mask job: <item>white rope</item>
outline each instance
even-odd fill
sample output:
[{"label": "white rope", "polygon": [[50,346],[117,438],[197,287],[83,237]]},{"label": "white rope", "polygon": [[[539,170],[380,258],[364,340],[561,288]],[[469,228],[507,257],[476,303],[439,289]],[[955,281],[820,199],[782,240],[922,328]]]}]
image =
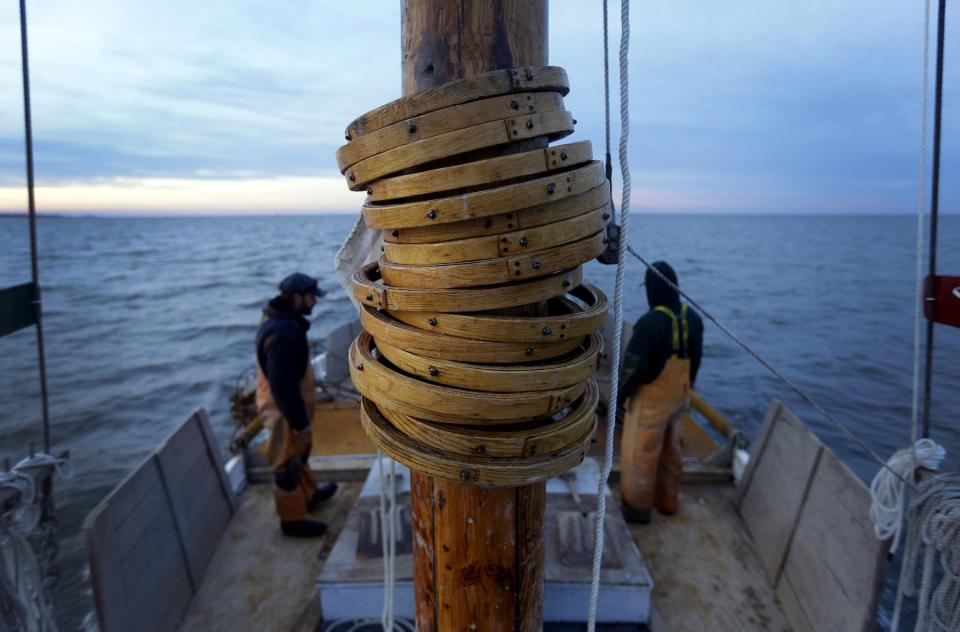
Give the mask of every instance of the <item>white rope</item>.
[{"label": "white rope", "polygon": [[922,77],[920,117],[917,214],[916,237],[915,289],[913,386],[911,417],[911,444],[916,445],[919,420],[920,383],[921,327],[924,298],[924,281],[923,268],[926,162],[927,119],[929,82],[929,41],[930,19],[930,0],[924,0],[924,10],[922,60]]},{"label": "white rope", "polygon": [[43,573],[33,548],[27,538],[38,526],[43,515],[35,479],[27,471],[37,467],[51,466],[55,472],[66,478],[73,477],[72,462],[42,453],[20,461],[10,472],[0,472],[0,490],[6,489],[15,492],[17,501],[15,506],[0,516],[0,600],[12,606],[19,629],[25,632],[44,632],[57,630],[53,614],[53,605],[45,586]]},{"label": "white rope", "polygon": [[587,627],[588,632],[595,632],[601,567],[604,545],[607,484],[612,466],[619,383],[621,344],[621,335],[623,323],[623,281],[625,265],[625,248],[627,243],[631,188],[627,147],[629,135],[628,64],[629,38],[629,0],[621,0],[621,37],[619,55],[621,131],[619,145],[619,159],[622,182],[620,247],[616,273],[614,307],[615,318],[613,338],[613,347],[611,351],[610,390],[607,412],[607,426],[603,467],[598,486],[598,506],[594,521],[595,526],[593,563]]},{"label": "white rope", "polygon": [[[868,455],[883,468],[890,469],[885,461],[861,439],[831,414],[791,380],[773,366],[687,293],[640,255],[628,244],[625,249],[649,270],[659,277],[666,285],[674,290],[702,315],[715,325],[726,335],[791,390]],[[906,478],[901,480],[911,489],[915,487],[914,483]],[[896,476],[900,475],[890,470]]]},{"label": "white rope", "polygon": [[[384,570],[384,600],[381,618],[381,623],[383,630],[392,632],[396,625],[394,617],[395,607],[394,595],[395,579],[396,534],[395,529],[397,520],[396,507],[396,463],[391,457],[389,480],[384,476],[383,460],[384,456],[383,451],[378,451],[377,458],[379,479],[380,521],[380,532]],[[404,625],[400,625],[401,632],[405,629]],[[370,623],[362,623],[358,625],[366,625]],[[389,491],[385,488],[389,484]]]},{"label": "white rope", "polygon": [[[917,465],[930,470],[937,471],[946,454],[944,448],[929,439],[920,439],[913,447],[903,449],[894,454],[887,462],[889,468],[880,468],[870,484],[871,504],[869,512],[877,538],[881,540],[894,539],[890,551],[894,554],[898,547],[902,529],[906,487],[903,481],[912,479]],[[900,476],[895,476],[892,472],[897,472]]]},{"label": "white rope", "polygon": [[[916,632],[954,632],[960,628],[960,473],[939,474],[921,483],[910,504],[908,515],[909,528],[906,542],[898,597],[891,628],[895,632],[898,628],[902,596],[914,596],[917,592],[918,560],[923,552],[917,608]],[[938,560],[942,576],[935,589],[933,585]]]},{"label": "white rope", "polygon": [[[919,148],[916,241],[914,326],[914,349],[911,412],[911,439],[913,466],[913,471],[916,471],[918,457],[916,450],[919,420],[920,398],[920,376],[921,324],[924,296],[923,267],[925,199],[926,184],[927,126],[929,84],[930,0],[924,0],[922,52]],[[892,632],[898,630],[905,587],[903,568],[901,569],[891,627]],[[891,552],[895,552],[899,537],[899,530]],[[904,498],[901,498],[901,514]]]}]

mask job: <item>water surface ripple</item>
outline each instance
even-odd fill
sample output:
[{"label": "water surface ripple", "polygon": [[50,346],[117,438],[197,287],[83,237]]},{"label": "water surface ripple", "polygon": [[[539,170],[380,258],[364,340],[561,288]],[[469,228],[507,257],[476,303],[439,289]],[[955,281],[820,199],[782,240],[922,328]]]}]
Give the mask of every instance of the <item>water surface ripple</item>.
[{"label": "water surface ripple", "polygon": [[[354,221],[352,216],[196,218],[41,218],[39,229],[54,450],[71,449],[77,476],[57,485],[64,574],[59,597],[60,618],[66,629],[76,629],[92,610],[81,522],[93,506],[198,406],[209,411],[218,439],[225,445],[231,431],[227,398],[236,377],[253,362],[252,344],[261,307],[283,275],[297,269],[317,275],[329,293],[316,310],[311,337],[315,342],[354,312],[331,272],[331,260]],[[909,443],[913,315],[914,221],[911,217],[655,216],[634,215],[630,242],[646,258],[670,260],[679,273],[682,286],[883,456]],[[753,438],[772,398],[784,399],[861,478],[868,479],[877,469],[864,454],[708,323],[705,335],[705,357],[697,388]],[[30,442],[41,443],[35,339],[32,328],[0,340],[3,362],[0,396],[0,457],[22,458]],[[960,362],[960,330],[939,327],[934,390],[934,437],[949,449],[948,467],[955,469],[960,455],[959,394]],[[23,218],[0,218],[0,287],[29,281],[27,226]],[[945,247],[960,240],[960,216],[945,216],[941,222],[940,269],[960,273],[960,249]],[[646,307],[640,263],[630,259],[627,271],[626,320],[635,320]],[[612,295],[614,269],[591,263],[585,276]],[[889,610],[891,584],[889,580],[883,608]]]}]

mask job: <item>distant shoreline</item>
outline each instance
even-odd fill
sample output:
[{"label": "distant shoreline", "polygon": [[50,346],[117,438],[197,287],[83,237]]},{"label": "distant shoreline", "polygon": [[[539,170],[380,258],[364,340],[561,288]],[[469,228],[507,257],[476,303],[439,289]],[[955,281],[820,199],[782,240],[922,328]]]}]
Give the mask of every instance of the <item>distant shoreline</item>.
[{"label": "distant shoreline", "polygon": [[[360,211],[314,212],[239,212],[201,213],[179,212],[124,212],[120,211],[90,212],[66,212],[44,211],[38,213],[38,218],[43,219],[178,219],[213,218],[227,219],[277,217],[331,217],[358,216]],[[698,211],[694,210],[674,211],[632,209],[631,216],[670,216],[753,217],[890,217],[916,216],[914,211],[896,212],[886,211],[864,212],[838,212],[820,211],[784,212],[742,211]],[[26,219],[27,212],[0,211],[0,219]],[[940,216],[958,216],[960,212],[948,212],[941,211]]]}]

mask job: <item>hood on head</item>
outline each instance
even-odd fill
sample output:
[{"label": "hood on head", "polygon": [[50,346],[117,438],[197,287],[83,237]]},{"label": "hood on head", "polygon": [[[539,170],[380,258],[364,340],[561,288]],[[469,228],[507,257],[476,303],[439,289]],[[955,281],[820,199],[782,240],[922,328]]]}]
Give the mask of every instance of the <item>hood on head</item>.
[{"label": "hood on head", "polygon": [[[647,269],[645,276],[645,285],[648,302],[651,308],[662,305],[675,309],[679,308],[680,302],[678,292],[669,286],[654,271]],[[664,261],[658,261],[651,264],[675,285],[679,287],[676,273],[670,265]]]}]

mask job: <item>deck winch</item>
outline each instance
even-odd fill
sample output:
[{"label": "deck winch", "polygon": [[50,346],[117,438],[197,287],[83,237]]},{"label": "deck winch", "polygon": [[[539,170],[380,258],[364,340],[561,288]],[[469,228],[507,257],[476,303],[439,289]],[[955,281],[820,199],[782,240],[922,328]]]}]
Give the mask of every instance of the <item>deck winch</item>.
[{"label": "deck winch", "polygon": [[362,211],[368,226],[384,230],[384,251],[379,261],[355,273],[353,285],[365,331],[351,346],[351,378],[364,397],[363,418],[368,433],[385,453],[418,471],[460,483],[485,486],[520,486],[557,475],[582,461],[594,434],[598,390],[592,378],[602,353],[601,327],[607,306],[606,297],[595,287],[580,282],[580,266],[603,253],[611,214],[609,186],[601,162],[594,161],[589,141],[544,146],[573,132],[575,120],[562,104],[569,87],[564,69],[546,66],[497,70],[408,95],[360,117],[345,130],[349,142],[337,151],[337,160],[350,188],[368,192]]}]

